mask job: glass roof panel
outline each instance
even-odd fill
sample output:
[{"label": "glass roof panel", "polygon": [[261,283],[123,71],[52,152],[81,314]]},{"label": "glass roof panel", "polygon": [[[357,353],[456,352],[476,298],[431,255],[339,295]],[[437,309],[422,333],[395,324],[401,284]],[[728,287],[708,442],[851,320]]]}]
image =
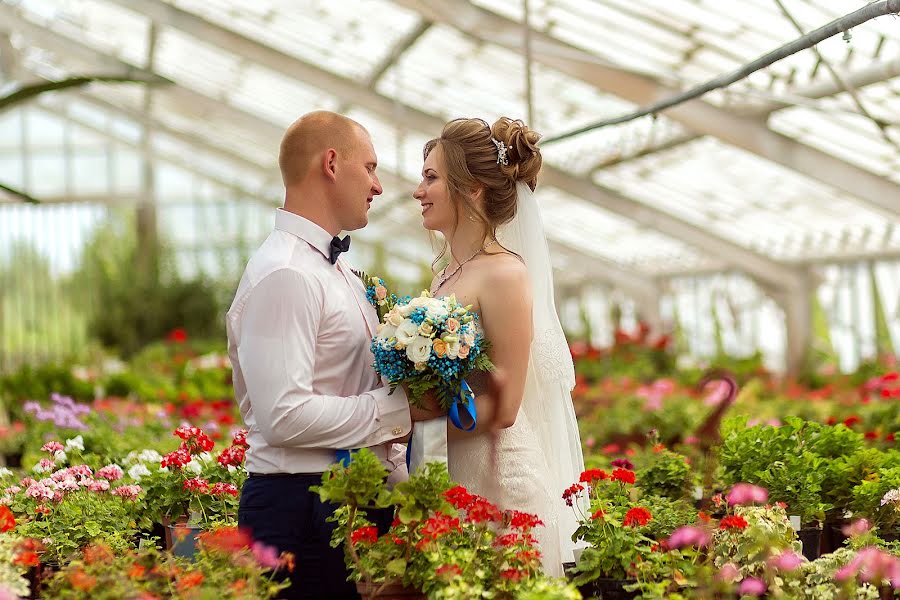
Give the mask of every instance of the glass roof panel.
[{"label": "glass roof panel", "polygon": [[[673,120],[662,117],[606,128],[543,148],[547,164],[577,176],[593,177],[599,183],[778,260],[795,261],[900,251],[900,220],[867,207],[864,202],[770,162],[710,139],[697,139]],[[275,161],[280,132],[301,113],[318,108],[342,110],[370,128],[385,176],[384,213],[373,232],[409,229],[419,214],[409,197],[419,177],[422,144],[439,131],[410,131],[356,97],[337,97],[308,81],[254,63],[235,50],[180,31],[169,24],[158,24],[152,69],[175,80],[177,86],[155,88],[148,118],[170,131],[153,136],[153,151],[164,161],[179,163],[228,183],[265,188],[267,196],[280,195]],[[391,65],[383,64],[422,22],[418,14],[385,0],[362,0],[352,8],[324,0],[240,2],[236,0],[163,0],[179,8],[326,71],[442,119],[465,116],[526,118],[524,61],[519,48],[473,41],[466,33],[435,23]],[[799,36],[772,0],[746,0],[723,10],[721,0],[603,0],[530,0],[531,22],[537,29],[593,54],[598,61],[649,75],[680,89],[721,74]],[[621,266],[649,274],[723,267],[682,240],[674,240],[552,188],[538,188],[550,235]],[[770,128],[900,184],[900,150],[883,139],[875,125],[860,115],[846,93],[822,100],[803,100],[768,117]],[[147,60],[150,19],[106,0],[20,0],[3,6],[96,51],[142,66]],[[550,68],[534,64],[534,129],[548,136],[635,109],[634,105]],[[140,140],[145,91],[141,86],[93,85],[83,90],[58,93],[40,102],[92,127],[109,132],[123,148]],[[773,99],[831,83],[831,76],[811,50],[782,61],[726,91],[707,95],[706,101],[746,113],[762,109]],[[846,73],[897,60],[900,48],[895,19],[881,18],[854,29],[849,43],[836,36],[817,45],[825,59]],[[90,56],[49,51],[12,29],[24,68],[48,77],[96,71]],[[887,124],[899,145],[900,77],[858,90],[868,110]],[[786,6],[807,31],[865,5],[862,0],[798,0]],[[475,0],[475,4],[517,21],[522,19],[522,3]]]},{"label": "glass roof panel", "polygon": [[536,198],[540,204],[548,237],[553,240],[567,242],[589,254],[606,259],[621,266],[651,273],[667,270],[698,268],[711,262],[703,258],[687,245],[680,241],[641,227],[625,218],[588,204],[556,188],[546,186],[538,188]]},{"label": "glass roof panel", "polygon": [[891,226],[900,225],[900,220],[892,220],[842,193],[774,164],[709,138],[705,138],[598,172],[595,180],[637,200],[661,209],[745,246],[779,259],[805,259],[814,254],[824,256],[856,251],[851,242],[855,233],[867,230],[879,240]]},{"label": "glass roof panel", "polygon": [[251,3],[234,0],[178,0],[171,3],[220,25],[313,64],[327,66],[327,70],[355,79],[365,78],[373,67],[387,56],[396,42],[418,23],[419,16],[384,0],[357,0],[350,11],[345,3],[322,0],[304,0],[298,3],[290,3],[273,0],[256,1]]}]

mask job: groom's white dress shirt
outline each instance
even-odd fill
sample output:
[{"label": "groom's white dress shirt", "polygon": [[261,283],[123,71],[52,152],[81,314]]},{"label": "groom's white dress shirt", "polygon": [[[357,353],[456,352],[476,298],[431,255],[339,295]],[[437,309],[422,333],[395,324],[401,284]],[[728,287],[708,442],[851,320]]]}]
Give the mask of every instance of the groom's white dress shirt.
[{"label": "groom's white dress shirt", "polygon": [[389,441],[409,433],[411,425],[407,398],[400,387],[391,395],[373,369],[370,342],[378,321],[373,307],[366,300],[363,284],[341,257],[334,266],[329,259],[332,236],[321,227],[293,213],[277,209],[274,230],[249,261],[226,319],[229,355],[233,368],[234,390],[248,434],[247,471],[259,473],[320,473],[336,461],[335,449],[370,447],[387,465]]}]

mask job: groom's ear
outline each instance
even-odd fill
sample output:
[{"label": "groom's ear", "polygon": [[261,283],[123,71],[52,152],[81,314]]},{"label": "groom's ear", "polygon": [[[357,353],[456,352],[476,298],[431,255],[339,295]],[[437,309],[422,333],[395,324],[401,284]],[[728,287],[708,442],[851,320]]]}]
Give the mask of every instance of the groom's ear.
[{"label": "groom's ear", "polygon": [[332,148],[328,148],[323,154],[320,167],[321,167],[323,175],[331,181],[335,182],[337,178],[337,160],[338,156],[336,150]]}]

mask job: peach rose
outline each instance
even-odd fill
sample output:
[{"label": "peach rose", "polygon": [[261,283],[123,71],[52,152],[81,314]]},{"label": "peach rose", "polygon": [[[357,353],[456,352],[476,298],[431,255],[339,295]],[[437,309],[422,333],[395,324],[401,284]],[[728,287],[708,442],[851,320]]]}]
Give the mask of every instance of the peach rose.
[{"label": "peach rose", "polygon": [[457,332],[460,328],[460,324],[458,320],[452,317],[446,320],[445,324],[445,328],[447,332],[452,334]]}]

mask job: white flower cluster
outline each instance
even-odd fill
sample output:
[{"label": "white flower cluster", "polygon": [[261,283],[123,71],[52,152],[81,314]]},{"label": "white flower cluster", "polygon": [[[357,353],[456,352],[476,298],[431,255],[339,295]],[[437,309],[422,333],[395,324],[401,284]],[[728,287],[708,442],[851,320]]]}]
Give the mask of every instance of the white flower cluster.
[{"label": "white flower cluster", "polygon": [[884,506],[890,503],[896,505],[900,502],[900,488],[896,488],[898,489],[893,489],[884,494],[881,500],[881,506]]},{"label": "white flower cluster", "polygon": [[[473,316],[468,314],[469,307],[458,306],[455,296],[444,298],[434,298],[424,294],[404,304],[398,304],[385,314],[383,321],[378,327],[376,338],[382,343],[393,347],[397,350],[405,350],[407,358],[422,370],[433,352],[436,356],[454,359],[467,357],[476,337],[473,331],[467,325],[473,321]],[[424,320],[417,325],[410,317],[418,309],[425,309]]]}]

